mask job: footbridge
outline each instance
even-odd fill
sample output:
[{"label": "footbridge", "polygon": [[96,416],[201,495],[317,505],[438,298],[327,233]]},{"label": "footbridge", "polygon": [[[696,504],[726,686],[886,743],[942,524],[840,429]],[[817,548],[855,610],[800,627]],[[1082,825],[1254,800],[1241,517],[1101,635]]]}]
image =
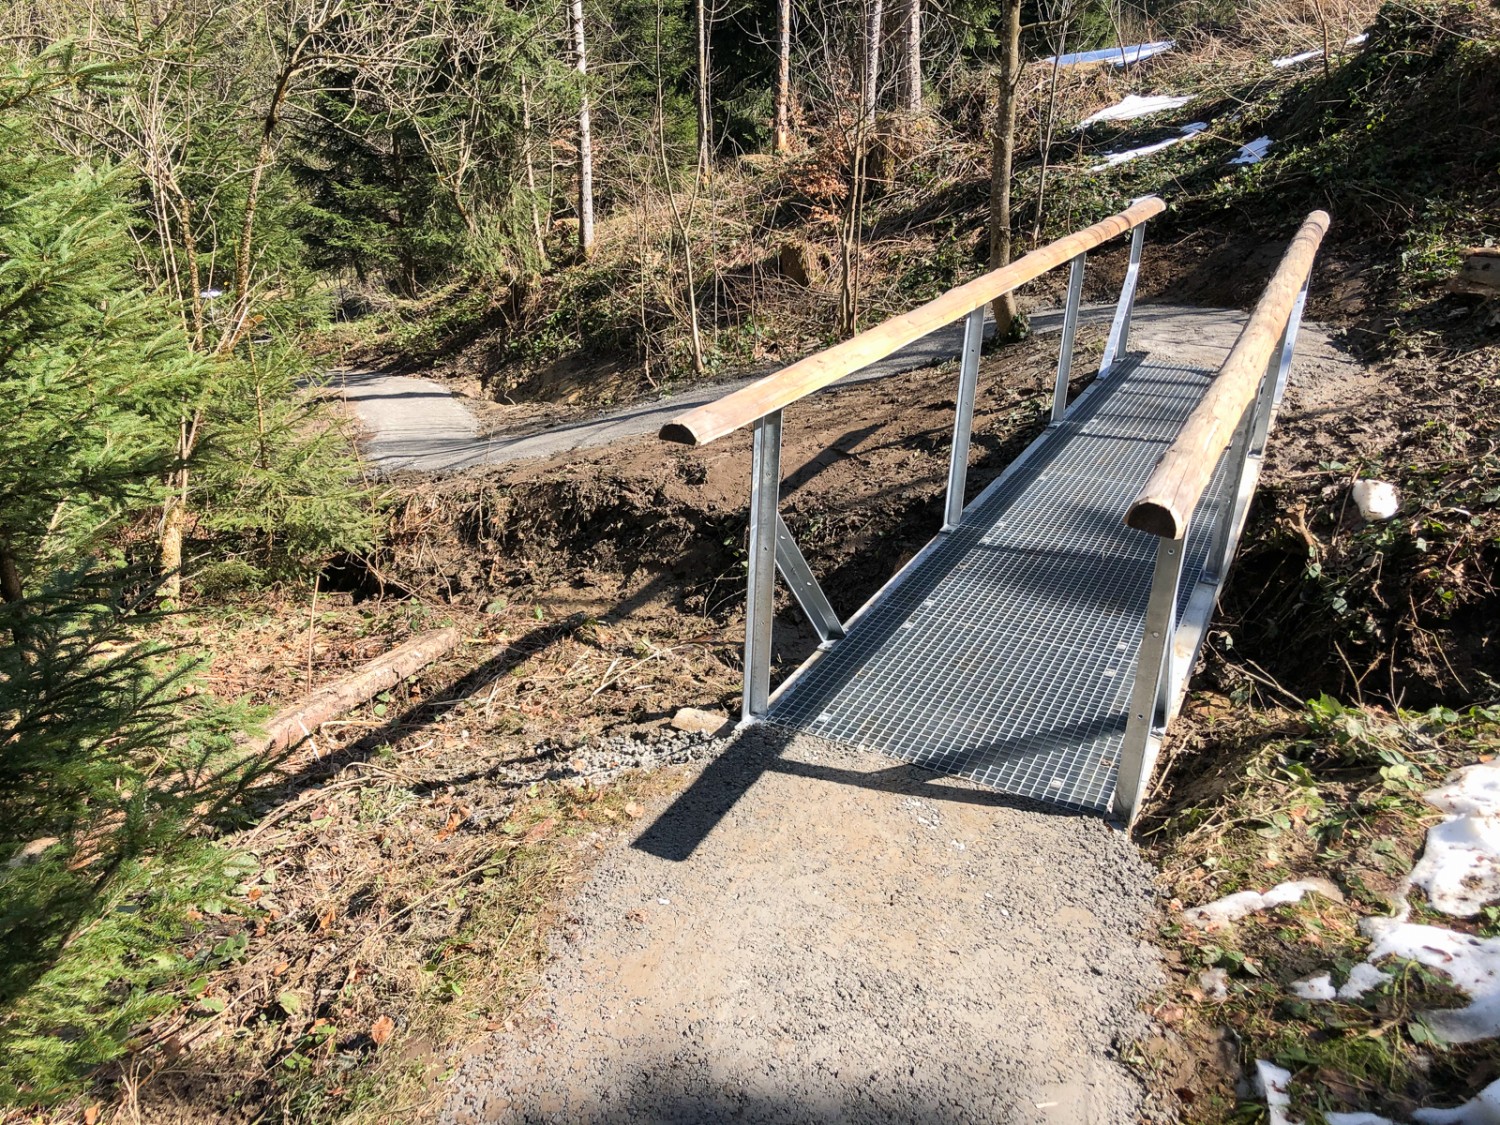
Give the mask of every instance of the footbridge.
[{"label": "footbridge", "polygon": [[[1313,261],[1330,219],[1323,211],[1310,214],[1294,238],[1228,357],[1216,371],[1129,349],[1131,320],[1147,221],[1165,209],[1161,199],[1152,197],[947,292],[929,303],[673,420],[660,431],[664,440],[701,446],[745,426],[753,427],[743,717],[875,750],[938,772],[960,775],[1013,795],[1132,821],[1146,791],[1161,739],[1179,707],[1235,552],[1291,363]],[[848,620],[840,620],[778,512],[782,412],[788,405],[960,319],[964,327],[944,521],[935,538]],[[969,505],[964,500],[985,307],[1003,294],[1066,264],[1069,278],[1050,426]],[[1128,234],[1129,261],[1097,376],[1072,403],[1068,394],[1087,254]],[[769,688],[776,572],[822,638],[820,648],[773,692]]]}]

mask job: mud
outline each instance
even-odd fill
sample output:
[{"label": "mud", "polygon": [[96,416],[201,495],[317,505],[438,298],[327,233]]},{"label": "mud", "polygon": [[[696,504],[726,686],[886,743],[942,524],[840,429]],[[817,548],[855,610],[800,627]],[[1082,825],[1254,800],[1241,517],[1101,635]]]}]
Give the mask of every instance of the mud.
[{"label": "mud", "polygon": [[1139,1006],[1160,978],[1156,951],[1140,938],[1151,913],[1151,873],[1125,837],[1096,819],[1044,812],[874,756],[759,727],[728,742],[681,796],[662,803],[644,830],[606,855],[555,937],[540,1001],[506,1033],[478,1046],[450,1081],[443,1121],[696,1122],[894,1122],[1124,1123],[1138,1120],[1142,1092],[1118,1056],[1145,1026]]}]

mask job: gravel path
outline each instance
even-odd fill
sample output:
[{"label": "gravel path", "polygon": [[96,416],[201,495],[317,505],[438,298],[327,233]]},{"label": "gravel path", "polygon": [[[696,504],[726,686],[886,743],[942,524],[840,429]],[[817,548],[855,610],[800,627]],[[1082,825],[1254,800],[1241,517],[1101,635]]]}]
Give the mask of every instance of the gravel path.
[{"label": "gravel path", "polygon": [[[332,377],[358,415],[366,434],[361,450],[373,469],[384,474],[401,471],[439,472],[555,455],[652,433],[677,414],[716,399],[759,378],[760,374],[708,385],[697,385],[679,394],[642,402],[583,421],[538,432],[484,434],[472,413],[442,385],[430,380],[365,371],[334,371]],[[1132,347],[1143,340],[1142,334],[1169,332],[1189,337],[1202,333],[1216,338],[1229,330],[1229,343],[1245,321],[1243,312],[1164,305],[1139,305],[1133,314]],[[962,322],[958,322],[902,349],[882,361],[850,374],[839,384],[850,384],[892,376],[956,358],[961,348]],[[1060,330],[1060,311],[1033,313],[1029,320],[1034,333],[1044,334]],[[1085,307],[1082,318],[1085,323],[1108,323],[1113,314],[1113,305]]]},{"label": "gravel path", "polygon": [[1036,811],[989,792],[870,755],[759,726],[729,741],[683,795],[652,811],[598,866],[555,936],[542,990],[512,1031],[478,1044],[448,1084],[444,1122],[983,1122],[1108,1124],[1137,1121],[1142,1093],[1118,1055],[1144,1025],[1139,1006],[1158,979],[1157,952],[1142,939],[1151,911],[1151,874],[1125,836],[1096,819]]}]

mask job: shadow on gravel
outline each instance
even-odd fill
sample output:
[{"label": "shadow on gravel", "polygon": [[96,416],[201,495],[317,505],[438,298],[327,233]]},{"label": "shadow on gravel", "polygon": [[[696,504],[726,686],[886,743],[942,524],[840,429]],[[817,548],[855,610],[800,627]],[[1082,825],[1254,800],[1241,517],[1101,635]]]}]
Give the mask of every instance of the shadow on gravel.
[{"label": "shadow on gravel", "polygon": [[[696,1125],[731,1121],[748,1125],[957,1125],[972,1125],[976,1118],[972,1109],[940,1104],[936,1098],[915,1106],[896,1098],[884,1098],[874,1091],[845,1099],[802,1097],[790,1092],[782,1096],[708,1089],[691,1093],[661,1093],[659,1087],[649,1086],[633,1097],[589,1108],[571,1108],[566,1116],[525,1112],[517,1116],[491,1119],[531,1123],[567,1122],[571,1125]],[[647,1071],[639,1080],[649,1084],[658,1078]]]},{"label": "shadow on gravel", "polygon": [[793,732],[763,724],[735,733],[725,748],[677,798],[630,846],[660,859],[676,862],[686,861],[726,815],[763,775],[773,772],[932,800],[1009,808],[1057,817],[1098,817],[1092,813],[1062,806],[1046,804],[974,786],[935,771],[895,761],[888,768],[868,771],[784,757],[785,751],[797,735]]}]

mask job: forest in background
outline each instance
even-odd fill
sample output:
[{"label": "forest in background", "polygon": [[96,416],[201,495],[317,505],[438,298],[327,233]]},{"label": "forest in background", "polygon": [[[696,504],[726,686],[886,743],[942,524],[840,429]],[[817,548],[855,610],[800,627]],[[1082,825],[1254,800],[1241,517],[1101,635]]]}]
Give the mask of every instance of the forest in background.
[{"label": "forest in background", "polygon": [[1333,41],[1364,26],[1363,9],[1212,3],[777,4],[424,1],[404,6],[345,0],[23,0],[0,12],[0,370],[5,451],[0,468],[0,798],[5,818],[0,984],[0,1096],[22,1106],[70,1095],[181,994],[226,953],[214,947],[193,964],[139,955],[171,943],[186,911],[223,898],[244,872],[214,843],[250,815],[243,793],[274,765],[241,737],[256,715],[205,690],[202,652],[170,643],[166,622],[257,589],[311,589],[330,558],[369,554],[384,533],[389,491],[364,479],[342,418],[306,390],[340,348],[423,363],[493,330],[486,375],[500,394],[533,368],[595,350],[642,374],[637,390],[794,353],[866,326],[1021,248],[1157,189],[1193,203],[1193,218],[1235,216],[1264,231],[1291,220],[1290,198],[1341,202],[1340,228],[1377,240],[1386,277],[1431,280],[1462,243],[1493,235],[1490,147],[1455,142],[1495,74],[1491,32],[1448,33],[1463,5],[1391,6],[1369,56],[1245,98],[1230,72],[1207,95],[1242,104],[1246,127],[1277,119],[1302,139],[1267,169],[1233,174],[1187,152],[1116,177],[1049,178],[1049,152],[1065,150],[1070,126],[1047,54],[1167,36],[1210,61],[1222,43],[1279,44],[1283,31]]}]

